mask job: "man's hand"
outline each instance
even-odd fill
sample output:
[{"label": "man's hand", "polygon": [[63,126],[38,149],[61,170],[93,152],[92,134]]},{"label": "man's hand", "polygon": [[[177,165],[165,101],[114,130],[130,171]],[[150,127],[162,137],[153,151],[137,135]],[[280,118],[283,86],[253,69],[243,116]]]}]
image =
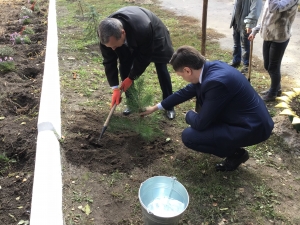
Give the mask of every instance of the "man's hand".
[{"label": "man's hand", "polygon": [[110,107],[111,109],[114,105],[115,104],[117,105],[120,104],[121,100],[121,93],[120,89],[116,88],[114,89],[113,90],[112,99]]},{"label": "man's hand", "polygon": [[120,89],[124,91],[125,93],[128,89],[132,84],[133,82],[133,80],[131,80],[128,76],[122,83]]},{"label": "man's hand", "polygon": [[253,41],[255,37],[255,35],[251,33],[248,38],[249,41]]},{"label": "man's hand", "polygon": [[143,117],[143,116],[148,115],[158,110],[158,108],[156,104],[155,106],[149,107],[146,108],[145,111],[141,112],[139,115]]}]

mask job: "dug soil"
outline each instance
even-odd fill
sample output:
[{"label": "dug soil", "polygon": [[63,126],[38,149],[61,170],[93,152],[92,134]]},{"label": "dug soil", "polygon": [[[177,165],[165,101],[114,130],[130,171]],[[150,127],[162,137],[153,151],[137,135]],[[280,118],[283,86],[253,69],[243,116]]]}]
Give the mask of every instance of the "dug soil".
[{"label": "dug soil", "polygon": [[0,224],[16,224],[21,221],[28,221],[30,216],[33,177],[37,132],[37,118],[38,114],[44,63],[47,28],[47,1],[39,1],[39,11],[34,11],[27,28],[31,28],[35,33],[26,35],[31,39],[31,44],[13,44],[10,34],[16,33],[22,33],[24,26],[20,21],[21,7],[31,8],[31,4],[26,1],[18,0],[8,1],[0,0],[0,53],[6,47],[11,47],[14,51],[8,55],[0,55],[1,60],[12,57],[15,65],[15,70],[8,72],[0,71],[0,152],[1,156],[0,163]]}]

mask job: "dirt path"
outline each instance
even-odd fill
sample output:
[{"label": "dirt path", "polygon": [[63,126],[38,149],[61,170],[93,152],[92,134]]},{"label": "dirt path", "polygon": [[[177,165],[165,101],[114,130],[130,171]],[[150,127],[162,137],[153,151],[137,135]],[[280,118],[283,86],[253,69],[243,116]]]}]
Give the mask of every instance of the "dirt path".
[{"label": "dirt path", "polygon": [[[225,35],[225,37],[220,39],[219,40],[222,48],[231,51],[233,45],[232,34],[232,29],[229,28],[233,6],[233,0],[209,0],[208,6],[207,25],[208,28],[212,28]],[[291,38],[282,62],[282,73],[297,79],[297,84],[299,87],[300,83],[299,73],[300,67],[299,61],[300,39],[298,38],[300,35],[300,13],[298,12],[295,20],[292,27],[293,36]],[[202,19],[202,14],[203,0],[160,0],[160,4],[163,8],[174,11],[177,15],[191,16],[196,18],[200,20]],[[261,37],[257,35],[254,46],[253,53],[257,57],[262,60],[262,44],[263,42]],[[259,22],[261,21],[259,18]]]}]

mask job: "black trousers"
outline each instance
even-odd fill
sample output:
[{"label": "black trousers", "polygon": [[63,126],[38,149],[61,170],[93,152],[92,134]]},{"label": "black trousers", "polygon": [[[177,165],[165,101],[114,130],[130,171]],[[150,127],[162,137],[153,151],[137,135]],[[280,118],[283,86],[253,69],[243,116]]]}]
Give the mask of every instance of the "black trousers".
[{"label": "black trousers", "polygon": [[[159,82],[162,92],[162,99],[164,99],[168,97],[168,96],[172,94],[172,87],[171,78],[167,68],[167,64],[163,63],[154,63],[155,65],[158,78]],[[120,74],[122,81],[126,79],[128,76],[133,64],[134,55],[132,54],[127,54],[123,56],[119,55],[119,66]],[[130,97],[128,93],[125,93],[126,97]],[[172,110],[170,109],[165,109],[168,110]]]},{"label": "black trousers", "polygon": [[268,71],[271,81],[271,86],[269,90],[269,94],[273,96],[276,96],[277,92],[281,89],[281,64],[284,53],[287,46],[289,42],[289,38],[287,41],[280,43],[269,41],[264,41],[263,44],[263,48],[264,68]]}]

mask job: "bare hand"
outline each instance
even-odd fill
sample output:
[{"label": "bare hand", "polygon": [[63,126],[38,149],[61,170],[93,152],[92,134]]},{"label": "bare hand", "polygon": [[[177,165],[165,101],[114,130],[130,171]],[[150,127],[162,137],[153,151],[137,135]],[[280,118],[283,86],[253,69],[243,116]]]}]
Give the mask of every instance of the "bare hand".
[{"label": "bare hand", "polygon": [[139,114],[141,116],[149,115],[150,114],[158,110],[158,108],[155,104],[155,106],[147,107],[146,110]]},{"label": "bare hand", "polygon": [[250,28],[246,28],[246,30],[247,34],[252,32],[252,29]]},{"label": "bare hand", "polygon": [[255,36],[256,35],[250,34],[248,38],[249,42],[250,41],[254,40]]}]

